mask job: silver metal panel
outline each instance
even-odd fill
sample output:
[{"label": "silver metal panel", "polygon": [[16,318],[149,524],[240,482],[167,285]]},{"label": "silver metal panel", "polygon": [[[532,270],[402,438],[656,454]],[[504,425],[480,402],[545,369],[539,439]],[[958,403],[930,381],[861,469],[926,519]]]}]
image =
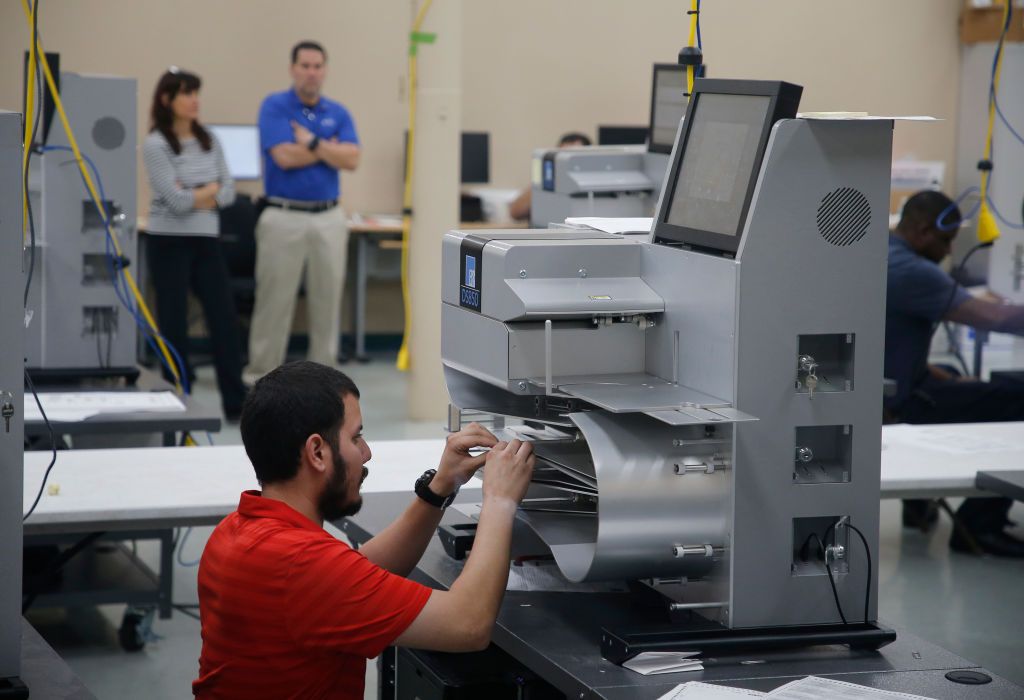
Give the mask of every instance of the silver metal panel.
[{"label": "silver metal panel", "polygon": [[[645,351],[645,332],[632,323],[607,326],[575,324],[552,324],[552,374],[557,376],[590,375],[601,372],[622,373],[639,373],[643,371]],[[508,373],[510,378],[543,377],[546,372],[544,323],[517,323],[508,325]]]},{"label": "silver metal panel", "polygon": [[679,409],[688,406],[699,408],[729,407],[731,402],[704,393],[683,385],[675,384],[647,374],[617,375],[608,374],[590,377],[560,378],[554,383],[561,392],[588,402],[613,413],[664,411]]},{"label": "silver metal panel", "polygon": [[643,277],[657,294],[665,300],[665,313],[656,327],[648,333],[647,373],[685,384],[710,395],[731,399],[734,395],[734,378],[736,343],[736,291],[738,266],[735,261],[658,245],[644,245],[643,250]]},{"label": "silver metal panel", "polygon": [[[507,389],[509,364],[508,355],[508,330],[504,324],[471,311],[444,303],[441,312],[442,328],[442,357],[445,365],[483,381]],[[472,408],[472,406],[455,403],[461,408]]]},{"label": "silver metal panel", "polygon": [[[33,157],[30,185],[37,238],[36,265],[28,305],[32,318],[26,334],[26,352],[30,369],[80,369],[135,366],[136,326],[130,314],[120,303],[110,282],[87,282],[85,255],[103,262],[95,267],[108,279],[105,234],[71,153],[51,150]],[[113,210],[108,212],[134,275],[138,269],[136,227],[136,83],[134,79],[61,73],[61,96],[74,125],[81,150],[98,168],[106,198],[113,203]],[[106,322],[100,321],[101,333],[88,332],[98,312],[93,309],[112,309],[116,325],[108,334]],[[54,146],[68,146],[68,140],[56,118],[48,142]]]},{"label": "silver metal panel", "polygon": [[589,446],[600,493],[597,518],[576,515],[529,512],[518,515],[548,543],[563,574],[572,581],[588,581],[687,576],[696,578],[705,575],[715,567],[715,558],[692,554],[678,555],[675,547],[705,545],[720,549],[726,542],[730,477],[726,469],[710,474],[677,474],[674,465],[688,456],[714,453],[721,445],[686,444],[684,428],[672,427],[641,415],[614,415],[596,411],[570,414]]},{"label": "silver metal panel", "polygon": [[562,318],[587,318],[604,315],[626,315],[660,313],[664,308],[664,301],[639,277],[594,277],[589,274],[587,278],[508,279],[506,283],[517,303],[514,311],[502,311],[501,316],[504,320]]},{"label": "silver metal panel", "polygon": [[22,202],[21,198],[22,114],[0,111],[0,359],[0,404],[8,400],[15,409],[9,426],[0,418],[0,679],[20,675],[21,651],[22,524],[23,502],[23,389],[22,362],[23,352],[23,292],[25,280],[21,267],[22,253]]},{"label": "silver metal panel", "polygon": [[[849,516],[868,538],[877,564],[882,359],[887,243],[887,221],[892,125],[888,122],[839,122],[791,120],[774,128],[739,252],[737,407],[762,419],[737,427],[735,511],[732,557],[732,625],[739,627],[839,621],[826,575],[792,576],[794,518]],[[796,426],[853,425],[853,465],[850,483],[794,484],[792,477]],[[855,334],[854,391],[810,395],[794,390],[799,335]],[[814,223],[821,198],[838,187],[853,187],[865,195],[872,210],[867,236],[843,248],[825,241]],[[871,583],[866,580],[866,554],[853,536],[848,573],[836,576],[841,603],[852,620],[861,617],[865,585],[877,592],[877,565]],[[871,595],[871,618],[875,617],[877,595]]]}]

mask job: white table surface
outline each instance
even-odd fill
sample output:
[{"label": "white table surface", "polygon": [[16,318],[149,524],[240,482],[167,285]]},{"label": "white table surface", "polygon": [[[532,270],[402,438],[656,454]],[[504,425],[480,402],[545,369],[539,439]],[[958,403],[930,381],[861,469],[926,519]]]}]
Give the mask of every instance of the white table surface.
[{"label": "white table surface", "polygon": [[911,425],[901,424],[884,426],[882,431],[881,488],[883,498],[959,496],[966,495],[995,495],[978,491],[974,485],[977,471],[1024,470],[1024,421],[998,423],[971,423],[936,425]]},{"label": "white table surface", "polygon": [[[67,531],[77,528],[94,529],[101,524],[110,529],[137,528],[143,523],[161,526],[212,524],[236,508],[241,491],[258,487],[253,469],[241,445],[228,446],[147,448],[60,451],[48,484],[60,488],[56,496],[45,492],[35,513],[26,523],[26,532]],[[881,498],[986,495],[973,487],[977,471],[1024,469],[1024,423],[983,423],[921,426],[893,425],[882,427]],[[444,446],[443,439],[383,441],[370,444],[373,456],[368,465],[369,475],[362,487],[363,493],[411,491],[413,482],[427,468],[436,466]],[[50,456],[50,452],[29,452],[25,454],[25,509],[34,499]]]},{"label": "white table surface", "polygon": [[[101,524],[107,529],[137,528],[144,524],[163,526],[213,524],[237,508],[240,492],[258,487],[253,468],[241,445],[224,446],[145,448],[59,451],[57,460],[37,509],[25,524],[25,532],[69,531],[82,524],[93,530]],[[444,439],[424,440],[379,441],[370,445],[373,456],[368,464],[369,474],[362,486],[362,492],[412,491],[413,482],[426,468],[436,467],[444,447]],[[28,508],[37,495],[51,452],[25,452],[24,509]],[[57,495],[47,493],[54,485],[60,489]]]}]

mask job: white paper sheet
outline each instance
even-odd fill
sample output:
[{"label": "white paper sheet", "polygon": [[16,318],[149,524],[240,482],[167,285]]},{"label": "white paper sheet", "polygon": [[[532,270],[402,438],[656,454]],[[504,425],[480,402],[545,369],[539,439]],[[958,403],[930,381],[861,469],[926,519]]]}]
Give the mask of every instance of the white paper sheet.
[{"label": "white paper sheet", "polygon": [[871,688],[836,680],[812,676],[808,676],[775,689],[765,696],[773,700],[820,700],[825,697],[831,700],[931,700],[922,696]]},{"label": "white paper sheet", "polygon": [[695,681],[691,681],[677,686],[671,691],[659,697],[658,700],[738,700],[742,698],[762,697],[766,695],[760,691],[716,685]]},{"label": "white paper sheet", "polygon": [[648,217],[569,217],[564,220],[568,225],[584,228],[589,228],[608,233],[645,233],[651,230],[653,218]]},{"label": "white paper sheet", "polygon": [[941,121],[935,117],[920,115],[895,116],[881,115],[873,115],[862,112],[805,112],[797,114],[797,118],[811,120],[858,120],[873,121],[877,120],[894,121],[917,121],[924,122]]},{"label": "white paper sheet", "polygon": [[685,672],[703,670],[702,660],[695,658],[700,652],[644,652],[623,663],[622,667],[644,675],[652,675],[668,673]]},{"label": "white paper sheet", "polygon": [[1024,449],[1024,431],[1022,431],[1022,439],[1018,441],[977,435],[968,429],[953,432],[946,426],[933,428],[922,428],[906,435],[901,435],[898,440],[904,444],[909,444],[926,450],[941,452],[949,454],[978,455],[986,453],[1014,451]]},{"label": "white paper sheet", "polygon": [[[174,393],[169,391],[157,392],[128,391],[118,392],[39,392],[38,396],[48,419],[57,422],[79,422],[96,415],[147,412],[184,412],[187,408]],[[24,414],[25,420],[41,421],[43,419],[32,393],[27,393],[24,398]]]}]

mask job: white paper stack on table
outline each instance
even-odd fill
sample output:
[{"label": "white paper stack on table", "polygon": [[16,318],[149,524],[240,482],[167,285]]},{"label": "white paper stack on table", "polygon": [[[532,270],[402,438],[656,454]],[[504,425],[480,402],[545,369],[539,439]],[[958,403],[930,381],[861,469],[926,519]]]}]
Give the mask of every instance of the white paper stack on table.
[{"label": "white paper stack on table", "polygon": [[695,658],[700,652],[694,651],[692,652],[644,652],[623,663],[623,667],[644,675],[654,675],[668,673],[696,671],[703,670],[703,666],[700,658]]},{"label": "white paper stack on table", "polygon": [[[48,420],[56,422],[80,422],[97,415],[148,412],[168,413],[173,412],[184,412],[187,408],[174,393],[169,391],[150,392],[134,391],[107,392],[96,391],[94,392],[39,392],[38,397]],[[24,420],[43,420],[35,399],[31,393],[27,393],[24,398]]]},{"label": "white paper stack on table", "polygon": [[657,700],[732,700],[743,697],[761,697],[772,700],[932,700],[923,696],[871,688],[842,681],[812,676],[808,676],[781,686],[768,693],[752,690],[715,685],[701,682],[690,682],[681,684],[661,697]]}]

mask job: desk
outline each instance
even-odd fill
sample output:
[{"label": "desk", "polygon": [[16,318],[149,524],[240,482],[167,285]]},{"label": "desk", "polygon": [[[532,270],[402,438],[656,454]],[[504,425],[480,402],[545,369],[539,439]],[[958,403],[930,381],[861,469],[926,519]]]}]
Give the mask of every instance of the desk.
[{"label": "desk", "polygon": [[1024,463],[1024,422],[974,423],[935,425],[887,425],[882,427],[881,498],[933,498],[967,496],[995,496],[999,494],[980,490],[975,480],[979,471],[996,471],[1019,470]]},{"label": "desk", "polygon": [[[221,415],[219,409],[212,409],[191,397],[181,397],[186,408],[185,412],[169,413],[152,412],[148,413],[107,414],[95,416],[79,422],[50,421],[55,435],[113,435],[162,433],[164,446],[174,445],[176,432],[199,431],[216,432],[221,429]],[[35,385],[39,393],[57,393],[63,391],[173,391],[174,387],[153,372],[143,369],[135,386],[126,386],[120,383],[100,382],[78,385]],[[30,438],[49,437],[44,420],[25,420],[25,437]],[[25,393],[31,400],[31,393]]]},{"label": "desk", "polygon": [[[617,700],[654,700],[681,682],[695,680],[769,690],[805,675],[829,676],[878,688],[895,689],[944,700],[1020,698],[1024,690],[997,676],[986,686],[961,686],[945,679],[945,672],[957,669],[982,670],[975,664],[912,635],[901,633],[896,642],[876,652],[833,646],[705,658],[705,671],[645,677],[601,659],[600,628],[664,623],[661,609],[637,605],[634,593],[567,593],[527,591],[508,591],[505,596],[492,637],[493,643],[570,698]],[[392,521],[408,503],[406,494],[367,493],[361,513],[342,521],[341,528],[355,542],[364,542]],[[448,589],[461,572],[464,563],[451,560],[435,537],[411,577],[430,586]],[[470,520],[452,508],[444,515],[444,523],[455,524]],[[479,496],[460,494],[458,501],[467,501]],[[742,663],[751,659],[765,662],[752,665]]]},{"label": "desk", "polygon": [[[394,247],[401,248],[402,229],[401,225],[375,223],[371,220],[364,220],[360,218],[349,224],[349,232],[356,242],[355,277],[353,302],[352,306],[354,345],[354,356],[357,361],[364,362],[369,361],[365,349],[366,323],[366,290],[368,278],[368,257],[370,246],[375,245],[382,248]],[[527,228],[526,222],[460,222],[459,229],[494,229]],[[398,215],[389,215],[388,220],[396,219]]]}]

